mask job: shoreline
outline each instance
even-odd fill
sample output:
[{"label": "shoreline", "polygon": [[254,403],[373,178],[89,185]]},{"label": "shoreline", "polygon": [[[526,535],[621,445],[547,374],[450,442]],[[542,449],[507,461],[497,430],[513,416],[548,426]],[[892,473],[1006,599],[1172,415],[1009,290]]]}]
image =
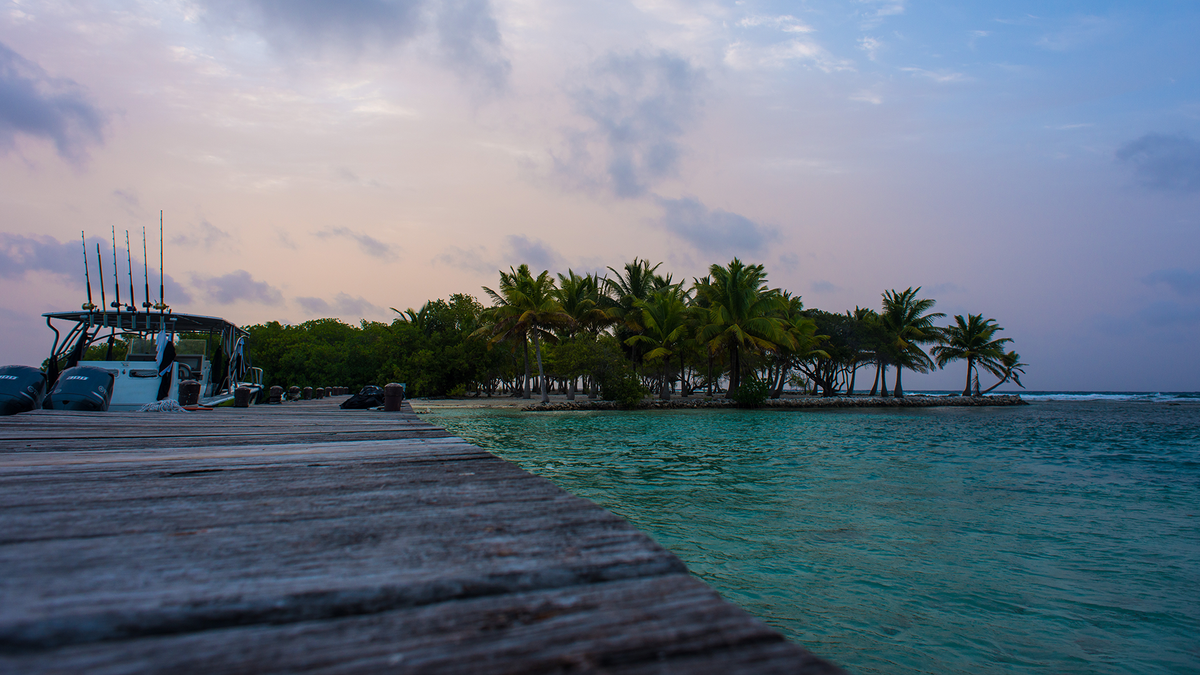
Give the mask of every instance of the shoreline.
[{"label": "shoreline", "polygon": [[[937,407],[999,407],[1029,405],[1017,394],[1002,394],[977,397],[949,396],[935,396],[912,394],[899,399],[861,396],[847,397],[793,396],[767,400],[755,409],[795,410],[825,408],[914,408]],[[629,410],[612,401],[580,397],[571,402],[561,395],[552,395],[549,403],[532,402],[528,399],[507,397],[438,399],[413,399],[409,401],[418,414],[445,409],[509,409],[522,412],[599,411]],[[666,400],[646,400],[631,410],[715,409],[738,408],[736,402],[725,398],[701,396]]]}]

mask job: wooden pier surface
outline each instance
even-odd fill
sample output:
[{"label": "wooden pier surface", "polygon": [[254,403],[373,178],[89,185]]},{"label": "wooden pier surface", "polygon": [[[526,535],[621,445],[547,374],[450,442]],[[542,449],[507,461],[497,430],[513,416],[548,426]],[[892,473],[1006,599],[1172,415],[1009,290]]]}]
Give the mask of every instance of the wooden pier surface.
[{"label": "wooden pier surface", "polygon": [[37,412],[0,418],[0,673],[246,672],[403,673],[840,673],[728,602],[690,575],[680,560],[615,515],[425,422],[411,412],[341,411],[340,398],[191,413],[99,413]]}]

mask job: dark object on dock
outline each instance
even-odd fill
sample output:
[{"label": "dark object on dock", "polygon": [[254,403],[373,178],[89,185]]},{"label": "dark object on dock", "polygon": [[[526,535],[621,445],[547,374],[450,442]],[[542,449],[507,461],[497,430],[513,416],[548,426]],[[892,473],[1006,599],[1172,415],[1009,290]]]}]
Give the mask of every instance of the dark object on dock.
[{"label": "dark object on dock", "polygon": [[310,386],[305,386],[302,391],[302,400],[312,400],[313,396],[313,388]]},{"label": "dark object on dock", "polygon": [[107,370],[90,366],[76,366],[62,371],[56,383],[44,399],[43,408],[55,410],[94,411],[107,411],[111,399],[114,376]]},{"label": "dark object on dock", "polygon": [[40,369],[21,365],[0,366],[0,416],[17,414],[41,408],[48,378]]},{"label": "dark object on dock", "polygon": [[179,402],[181,406],[191,406],[198,405],[201,391],[201,383],[192,379],[180,382],[178,390]]},{"label": "dark object on dock", "polygon": [[390,383],[384,386],[384,410],[390,412],[397,412],[401,411],[404,398],[404,385],[397,383]]},{"label": "dark object on dock", "polygon": [[326,389],[322,387],[319,387],[314,390],[314,397],[319,400],[325,398]]},{"label": "dark object on dock", "polygon": [[206,415],[153,416],[37,411],[4,419],[0,432],[0,673],[180,672],[189,673],[597,673],[824,674],[841,672],[734,606],[689,573],[682,561],[621,518],[407,413],[379,415],[340,412],[332,402],[306,401],[280,408],[219,409]]},{"label": "dark object on dock", "polygon": [[271,386],[268,402],[270,404],[278,404],[282,403],[283,393],[283,388],[280,386]]},{"label": "dark object on dock", "polygon": [[245,408],[249,407],[252,390],[248,387],[242,387],[235,388],[234,397],[234,407],[239,408]]},{"label": "dark object on dock", "polygon": [[384,405],[385,399],[384,391],[380,387],[373,385],[367,385],[362,388],[359,393],[352,396],[340,404],[341,409],[364,409],[375,408]]},{"label": "dark object on dock", "polygon": [[297,386],[293,386],[288,389],[288,400],[293,401],[300,400],[301,396],[301,389]]}]

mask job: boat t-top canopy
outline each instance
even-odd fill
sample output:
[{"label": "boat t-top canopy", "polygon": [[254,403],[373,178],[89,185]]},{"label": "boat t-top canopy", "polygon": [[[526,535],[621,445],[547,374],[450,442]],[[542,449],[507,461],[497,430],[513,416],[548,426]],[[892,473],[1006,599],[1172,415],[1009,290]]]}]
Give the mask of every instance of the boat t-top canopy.
[{"label": "boat t-top canopy", "polygon": [[[219,389],[230,389],[248,372],[249,363],[244,351],[244,343],[250,332],[221,318],[169,312],[141,312],[93,311],[85,310],[45,313],[47,326],[56,334],[50,360],[55,366],[61,359],[66,358],[68,367],[76,364],[83,356],[86,349],[106,330],[112,338],[118,335],[136,335],[147,339],[162,331],[170,334],[203,333],[219,336],[227,372],[223,374]],[[63,337],[53,324],[54,319],[75,323]]]},{"label": "boat t-top canopy", "polygon": [[158,312],[129,312],[77,310],[44,314],[48,322],[53,319],[76,322],[90,328],[110,328],[123,332],[160,332],[226,334],[231,336],[244,337],[250,335],[247,331],[221,318],[198,315]]}]

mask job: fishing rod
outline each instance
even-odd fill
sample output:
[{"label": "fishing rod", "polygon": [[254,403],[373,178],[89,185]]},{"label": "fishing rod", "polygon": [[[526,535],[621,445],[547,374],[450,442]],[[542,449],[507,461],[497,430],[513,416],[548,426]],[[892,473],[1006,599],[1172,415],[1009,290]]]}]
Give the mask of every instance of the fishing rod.
[{"label": "fishing rod", "polygon": [[160,209],[160,299],[155,308],[162,312],[168,308],[164,301],[164,285],[163,262],[163,213]]},{"label": "fishing rod", "polygon": [[146,229],[143,225],[143,254],[144,270],[145,292],[145,299],[141,306],[148,311],[153,307],[150,298],[150,292],[148,278],[148,260],[146,238]]},{"label": "fishing rod", "polygon": [[100,285],[101,301],[101,310],[106,311],[107,304],[105,298],[105,291],[103,281],[102,258],[100,249],[100,245],[97,241],[96,247],[97,251],[98,275]]},{"label": "fishing rod", "polygon": [[116,298],[111,306],[116,308],[117,312],[120,313],[121,307],[119,288],[119,268],[116,247],[115,226],[110,226],[112,227],[114,267],[114,278]]},{"label": "fishing rod", "polygon": [[127,308],[132,312],[136,312],[137,308],[134,289],[135,288],[132,276],[132,266],[129,239],[129,233],[127,229],[125,233],[127,252],[127,262],[128,276],[130,284],[130,303]]},{"label": "fishing rod", "polygon": [[97,306],[93,303],[92,292],[90,284],[90,275],[87,256],[86,243],[86,238],[85,233],[81,230],[81,237],[84,255],[85,271],[85,280],[87,288],[87,303],[82,306],[82,309],[89,311],[94,311]]}]

